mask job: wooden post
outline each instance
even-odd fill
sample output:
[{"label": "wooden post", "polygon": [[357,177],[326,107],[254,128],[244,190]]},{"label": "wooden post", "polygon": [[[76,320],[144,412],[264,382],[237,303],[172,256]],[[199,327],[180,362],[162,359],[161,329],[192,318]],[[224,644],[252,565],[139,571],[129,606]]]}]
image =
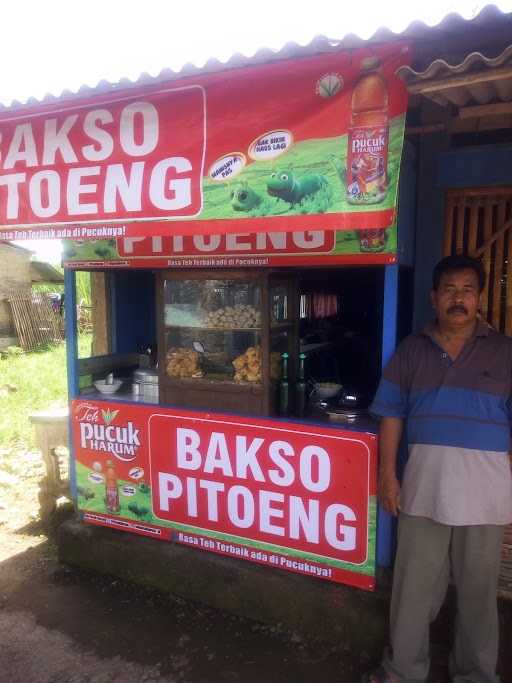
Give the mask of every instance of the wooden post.
[{"label": "wooden post", "polygon": [[[502,280],[504,268],[504,235],[502,234],[495,240],[494,269],[493,300],[492,305],[492,324],[498,330],[502,329],[501,324],[501,309],[502,287]],[[498,230],[505,221],[505,213],[506,205],[504,201],[500,200],[497,206],[497,214],[496,229]]]},{"label": "wooden post", "polygon": [[473,199],[470,204],[470,215],[468,237],[468,253],[471,255],[475,253],[477,245],[479,211],[480,203],[477,199]]},{"label": "wooden post", "polygon": [[452,250],[453,230],[453,217],[455,205],[455,199],[453,195],[449,194],[446,202],[445,221],[445,225],[443,247],[443,256],[447,256],[451,254]]},{"label": "wooden post", "polygon": [[[488,319],[489,305],[489,282],[491,274],[491,246],[484,251],[483,258],[483,263],[487,276],[482,298],[482,312],[485,319]],[[486,197],[484,205],[484,241],[486,241],[492,236],[493,206],[493,201],[492,197]]]}]

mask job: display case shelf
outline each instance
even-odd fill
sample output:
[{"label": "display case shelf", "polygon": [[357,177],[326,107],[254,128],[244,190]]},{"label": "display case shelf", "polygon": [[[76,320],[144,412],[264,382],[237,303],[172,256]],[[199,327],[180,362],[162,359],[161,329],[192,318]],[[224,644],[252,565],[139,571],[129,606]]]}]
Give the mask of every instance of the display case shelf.
[{"label": "display case shelf", "polygon": [[[214,372],[210,374],[214,376],[206,375],[200,378],[186,378],[168,377],[167,380],[168,384],[174,384],[184,386],[192,386],[195,388],[200,387],[211,389],[213,386],[218,388],[219,380]],[[223,385],[229,385],[230,389],[239,392],[244,392],[251,389],[257,393],[261,393],[263,389],[262,382],[236,382],[233,378],[226,375],[221,381]],[[218,377],[222,377],[221,373],[218,373]]]},{"label": "display case shelf", "polygon": [[270,327],[271,330],[291,329],[295,327],[296,323],[293,321],[288,321],[284,322],[271,322]]},{"label": "display case shelf", "polygon": [[186,326],[178,325],[165,325],[165,330],[196,330],[200,332],[222,332],[226,333],[231,332],[261,332],[262,327],[250,327],[246,328],[238,327],[223,328],[219,327]]},{"label": "display case shelf", "polygon": [[[209,270],[170,271],[160,272],[158,289],[159,355],[161,398],[166,403],[187,408],[209,409],[258,415],[277,414],[278,398],[278,382],[281,372],[281,355],[286,352],[289,356],[291,369],[298,354],[298,303],[296,275],[276,273],[266,269],[235,271]],[[195,342],[200,342],[204,350],[197,352]],[[219,326],[218,316],[228,327]],[[293,369],[289,378],[293,382]],[[197,324],[204,319],[205,325]]]}]

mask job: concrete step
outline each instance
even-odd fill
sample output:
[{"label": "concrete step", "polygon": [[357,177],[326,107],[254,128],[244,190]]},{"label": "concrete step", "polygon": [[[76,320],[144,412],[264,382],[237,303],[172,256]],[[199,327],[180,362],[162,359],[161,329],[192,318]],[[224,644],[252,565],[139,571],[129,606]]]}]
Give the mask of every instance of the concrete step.
[{"label": "concrete step", "polygon": [[372,593],[322,580],[211,553],[170,542],[163,542],[82,523],[74,516],[62,524],[59,530],[58,549],[60,562],[99,573],[109,575],[205,604],[237,615],[272,624],[280,624],[283,628],[336,643],[342,642],[372,658],[379,659],[387,635],[388,590],[382,590]]}]

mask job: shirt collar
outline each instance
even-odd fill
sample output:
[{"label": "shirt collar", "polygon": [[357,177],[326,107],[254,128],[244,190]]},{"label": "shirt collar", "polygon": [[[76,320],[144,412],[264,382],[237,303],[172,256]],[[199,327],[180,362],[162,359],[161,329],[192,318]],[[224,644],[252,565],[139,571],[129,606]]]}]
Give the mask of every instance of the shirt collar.
[{"label": "shirt collar", "polygon": [[[487,337],[489,334],[489,332],[492,328],[485,320],[479,319],[477,323],[473,337]],[[433,321],[429,323],[422,329],[421,334],[430,338],[433,339],[437,328],[436,322]]]}]

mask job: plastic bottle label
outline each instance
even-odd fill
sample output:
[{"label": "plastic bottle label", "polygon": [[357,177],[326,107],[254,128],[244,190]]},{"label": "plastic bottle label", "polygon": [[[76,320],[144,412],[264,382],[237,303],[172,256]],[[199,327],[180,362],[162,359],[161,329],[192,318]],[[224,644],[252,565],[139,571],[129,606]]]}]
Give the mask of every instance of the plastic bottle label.
[{"label": "plastic bottle label", "polygon": [[372,204],[381,202],[385,197],[387,190],[388,144],[389,128],[386,124],[381,126],[354,126],[348,129],[347,178],[347,198],[350,203],[363,204]]},{"label": "plastic bottle label", "polygon": [[120,508],[119,502],[119,498],[117,486],[107,486],[106,491],[106,507],[108,512],[112,513],[119,512]]}]

